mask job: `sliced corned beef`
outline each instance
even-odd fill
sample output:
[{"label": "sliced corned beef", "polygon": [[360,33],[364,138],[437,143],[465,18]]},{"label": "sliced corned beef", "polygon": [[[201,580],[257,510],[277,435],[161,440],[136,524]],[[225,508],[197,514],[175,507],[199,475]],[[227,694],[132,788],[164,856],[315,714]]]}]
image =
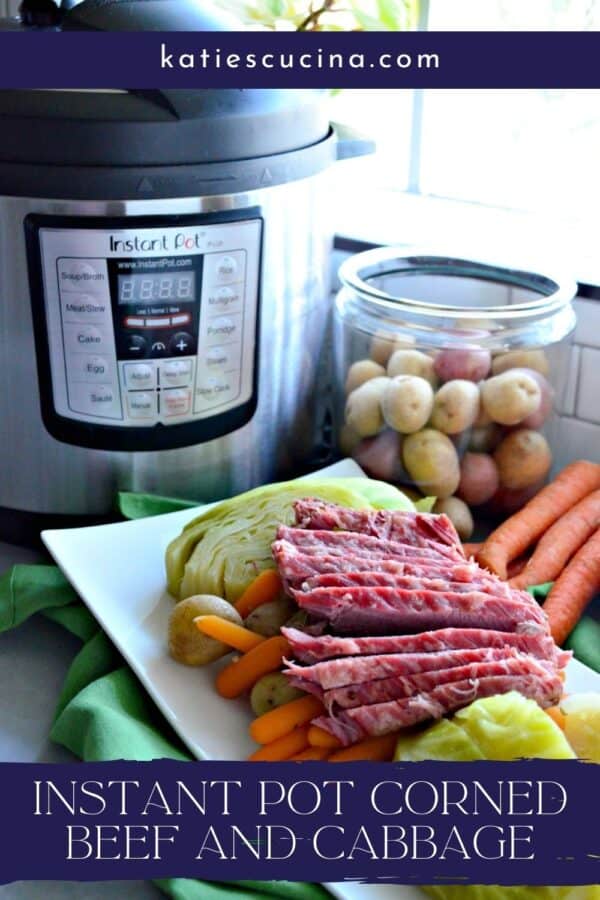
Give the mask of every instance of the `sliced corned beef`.
[{"label": "sliced corned beef", "polygon": [[544,633],[528,634],[479,629],[455,628],[445,628],[412,635],[374,636],[364,637],[340,637],[335,635],[311,636],[294,628],[283,628],[282,632],[290,644],[295,658],[301,662],[310,664],[338,657],[383,654],[437,652],[447,650],[461,650],[510,647],[542,659],[555,660],[560,667],[564,666],[571,657],[570,653],[558,650],[550,636]]},{"label": "sliced corned beef", "polygon": [[381,587],[335,588],[319,588],[307,593],[294,590],[289,591],[300,607],[312,615],[327,620],[333,628],[341,632],[372,635],[431,630],[442,627],[482,628],[504,631],[548,631],[547,617],[537,605],[520,599],[497,598],[478,591],[463,593],[452,593],[448,591],[412,591]]},{"label": "sliced corned beef", "polygon": [[302,582],[298,588],[305,592],[322,587],[390,587],[418,591],[422,590],[445,591],[463,593],[475,590],[498,597],[513,599],[520,597],[530,603],[536,603],[529,594],[516,591],[507,583],[491,577],[476,576],[470,582],[460,581],[455,582],[431,572],[429,576],[416,576],[369,570],[365,571],[357,570],[340,573],[331,573],[312,577]]},{"label": "sliced corned beef", "polygon": [[385,654],[373,656],[347,657],[329,660],[309,666],[298,666],[288,662],[285,674],[294,679],[296,684],[314,682],[324,691],[390,677],[403,677],[424,672],[436,671],[483,662],[492,662],[513,656],[518,652],[513,648],[493,648],[488,647],[469,650],[447,650],[438,652]]},{"label": "sliced corned beef", "polygon": [[407,676],[379,679],[333,689],[322,694],[322,698],[328,711],[339,708],[345,709],[409,697],[417,693],[426,693],[441,685],[465,680],[504,675],[513,675],[528,676],[534,678],[556,673],[553,663],[539,661],[525,654],[519,654],[513,650],[507,650],[505,656],[492,661],[476,663],[439,670],[423,672]]},{"label": "sliced corned beef", "polygon": [[463,555],[462,546],[453,524],[447,516],[428,513],[382,510],[374,511],[350,509],[315,499],[301,499],[294,503],[297,524],[302,528],[321,530],[338,530],[369,535],[382,539],[420,546],[435,546],[440,544],[453,547]]},{"label": "sliced corned beef", "polygon": [[545,672],[534,678],[530,676],[510,675],[493,676],[443,684],[426,693],[417,694],[409,698],[362,706],[342,711],[337,716],[321,716],[313,723],[339,738],[345,746],[367,737],[388,734],[430,719],[436,719],[465,706],[477,699],[514,690],[535,701],[544,708],[556,704],[562,693],[562,683],[559,677]]},{"label": "sliced corned beef", "polygon": [[379,559],[397,559],[401,561],[414,559],[423,560],[435,560],[446,559],[452,562],[465,562],[456,548],[440,544],[433,547],[417,547],[399,542],[380,539],[372,536],[358,533],[321,530],[307,530],[281,525],[277,531],[277,540],[287,540],[305,553],[313,555],[320,555],[324,554],[348,556],[352,554],[366,556]]}]

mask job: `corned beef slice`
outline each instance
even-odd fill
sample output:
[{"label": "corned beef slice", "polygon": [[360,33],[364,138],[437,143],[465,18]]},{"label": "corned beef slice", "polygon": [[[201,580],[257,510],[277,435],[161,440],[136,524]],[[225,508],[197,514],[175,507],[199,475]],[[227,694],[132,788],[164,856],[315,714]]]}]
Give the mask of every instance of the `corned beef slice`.
[{"label": "corned beef slice", "polygon": [[440,544],[420,547],[396,541],[379,539],[373,536],[350,532],[319,530],[307,530],[281,525],[277,531],[277,539],[288,541],[308,555],[319,556],[324,554],[347,557],[353,554],[380,559],[397,559],[401,561],[414,559],[423,560],[435,560],[446,559],[451,561],[464,563],[464,559],[456,548]]},{"label": "corned beef slice", "polygon": [[548,631],[547,619],[539,606],[517,599],[496,598],[478,591],[459,593],[423,590],[415,591],[381,587],[319,588],[309,592],[291,590],[292,595],[302,609],[315,616],[326,619],[334,629],[347,633],[378,634],[431,630],[437,627],[481,628],[505,631]]},{"label": "corned beef slice", "polygon": [[381,510],[373,511],[350,509],[314,499],[303,499],[295,502],[294,506],[297,524],[302,528],[321,530],[339,530],[349,532],[357,532],[383,539],[420,546],[428,546],[441,544],[453,547],[463,555],[462,545],[452,522],[446,515],[438,515],[415,512]]},{"label": "corned beef slice", "polygon": [[348,657],[326,661],[306,667],[297,666],[289,662],[286,674],[305,683],[309,681],[317,684],[325,691],[340,687],[392,677],[403,677],[426,672],[443,670],[458,666],[470,665],[483,662],[493,662],[518,653],[514,648],[480,648],[471,650],[450,650],[427,653],[384,654],[377,656]]},{"label": "corned beef slice", "polygon": [[315,637],[293,628],[283,628],[282,632],[290,644],[295,658],[301,662],[310,664],[338,657],[400,653],[437,652],[447,650],[464,650],[511,647],[541,659],[555,660],[559,666],[564,666],[570,658],[570,653],[558,651],[550,636],[542,633],[528,634],[479,629],[455,628],[444,628],[412,635],[373,636],[365,637],[342,637],[331,635]]},{"label": "corned beef slice", "polygon": [[543,676],[500,675],[443,684],[429,692],[417,694],[409,698],[362,706],[342,711],[336,716],[323,716],[313,720],[315,724],[339,738],[345,746],[367,737],[383,735],[431,719],[436,719],[467,705],[476,699],[515,690],[544,707],[552,706],[559,700],[562,693],[562,682],[558,677],[544,672]]},{"label": "corned beef slice", "polygon": [[516,591],[506,583],[493,578],[475,577],[469,582],[461,581],[454,582],[449,578],[438,576],[435,571],[426,576],[398,575],[394,573],[358,569],[337,574],[331,573],[313,577],[302,582],[299,587],[306,592],[319,587],[391,587],[418,591],[422,589],[463,593],[475,590],[498,597],[514,599],[518,596],[530,603],[536,603],[529,594]]}]

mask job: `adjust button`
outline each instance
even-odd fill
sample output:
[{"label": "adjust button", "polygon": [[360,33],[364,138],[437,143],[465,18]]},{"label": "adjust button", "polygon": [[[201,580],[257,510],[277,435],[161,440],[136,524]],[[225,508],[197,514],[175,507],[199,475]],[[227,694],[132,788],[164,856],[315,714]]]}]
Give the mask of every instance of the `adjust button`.
[{"label": "adjust button", "polygon": [[124,367],[125,380],[127,388],[131,390],[151,388],[155,387],[155,371],[153,365],[148,363],[134,363],[124,363]]}]

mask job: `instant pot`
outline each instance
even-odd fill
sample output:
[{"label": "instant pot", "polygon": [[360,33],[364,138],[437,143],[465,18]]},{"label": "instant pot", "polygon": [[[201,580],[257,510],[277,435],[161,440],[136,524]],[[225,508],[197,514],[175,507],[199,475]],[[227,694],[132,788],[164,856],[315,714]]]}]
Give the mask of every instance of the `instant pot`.
[{"label": "instant pot", "polygon": [[[0,417],[5,453],[0,472],[0,531],[14,538],[16,531],[46,523],[38,517],[104,516],[110,514],[118,489],[142,491],[209,501],[309,468],[317,460],[323,439],[323,397],[326,375],[319,366],[328,334],[330,228],[327,213],[328,168],[337,160],[370,151],[369,142],[337,132],[328,119],[322,91],[206,90],[158,91],[0,91],[0,364],[1,370]],[[61,28],[222,29],[224,23],[195,3],[171,0],[87,0],[62,14]]]}]

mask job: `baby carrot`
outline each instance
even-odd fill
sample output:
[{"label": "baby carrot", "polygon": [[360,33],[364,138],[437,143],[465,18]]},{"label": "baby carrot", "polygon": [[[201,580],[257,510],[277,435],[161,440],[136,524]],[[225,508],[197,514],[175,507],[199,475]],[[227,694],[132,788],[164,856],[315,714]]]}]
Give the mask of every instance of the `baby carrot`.
[{"label": "baby carrot", "polygon": [[308,736],[309,744],[315,748],[338,749],[342,747],[341,741],[338,738],[316,725],[311,725],[309,729]]},{"label": "baby carrot", "polygon": [[295,729],[263,746],[253,753],[249,758],[250,761],[284,761],[307,749],[308,747],[307,733],[308,729],[307,726]]},{"label": "baby carrot", "polygon": [[388,761],[392,760],[397,740],[397,734],[391,734],[367,739],[336,752],[329,756],[329,761],[337,762],[367,760],[374,761]]},{"label": "baby carrot", "polygon": [[261,605],[275,600],[283,588],[281,579],[277,571],[273,569],[268,569],[261,572],[249,585],[235,604],[235,608],[239,612],[240,616],[244,619],[253,611]]},{"label": "baby carrot", "polygon": [[251,689],[258,679],[264,675],[277,670],[281,666],[284,656],[291,652],[289,643],[281,636],[278,635],[265,640],[220,671],[216,680],[217,691],[222,696],[229,699],[237,697]]},{"label": "baby carrot", "polygon": [[226,620],[216,615],[205,615],[194,618],[194,624],[202,633],[244,653],[250,650],[265,641],[264,637],[255,633],[248,629]]},{"label": "baby carrot", "polygon": [[294,700],[273,709],[255,719],[251,724],[249,730],[250,735],[257,743],[266,744],[283,736],[299,726],[306,725],[313,719],[324,713],[324,707],[319,699],[311,695],[307,695]]},{"label": "baby carrot", "polygon": [[548,618],[553,639],[560,646],[564,642],[579,620],[586,606],[600,588],[600,528],[586,542],[570,561],[552,587],[543,606]]},{"label": "baby carrot", "polygon": [[521,573],[515,578],[511,579],[511,583],[514,587],[523,588],[533,585],[554,580],[562,571],[570,559],[600,525],[600,490],[592,492],[581,500],[566,513],[541,537],[533,554]]},{"label": "baby carrot", "polygon": [[327,748],[321,747],[315,747],[309,746],[307,749],[289,758],[294,761],[313,760],[318,761],[327,759],[330,752]]},{"label": "baby carrot", "polygon": [[482,546],[482,543],[472,542],[471,543],[467,542],[462,544],[462,548],[466,558],[468,559],[473,556],[476,557],[478,553]]},{"label": "baby carrot", "polygon": [[509,518],[492,533],[478,553],[478,562],[506,580],[508,563],[521,554],[539,538],[544,532],[577,503],[591,492],[600,489],[600,465],[584,460],[580,460],[572,463],[562,470],[551,483],[544,488],[517,513]]},{"label": "baby carrot", "polygon": [[560,706],[553,706],[545,709],[546,714],[550,716],[555,723],[564,731],[566,721],[566,717],[560,708]]}]

